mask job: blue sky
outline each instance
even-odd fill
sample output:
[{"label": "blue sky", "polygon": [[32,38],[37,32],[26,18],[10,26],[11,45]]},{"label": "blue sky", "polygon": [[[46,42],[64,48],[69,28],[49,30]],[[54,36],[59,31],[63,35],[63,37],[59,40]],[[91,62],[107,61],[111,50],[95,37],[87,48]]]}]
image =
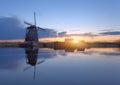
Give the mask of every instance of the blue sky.
[{"label": "blue sky", "polygon": [[[113,34],[117,33],[117,35],[120,35],[120,0],[0,0],[0,33],[0,39],[4,39],[4,37],[2,36],[6,36],[5,40],[6,38],[7,40],[8,36],[9,35],[4,35],[6,34],[13,35],[13,36],[17,35],[18,35],[18,31],[16,30],[24,27],[22,27],[16,26],[15,23],[11,23],[18,21],[17,25],[21,24],[18,22],[20,21],[27,21],[31,23],[33,23],[33,12],[35,11],[37,14],[37,25],[41,27],[50,28],[54,30],[50,30],[48,28],[47,35],[50,31],[53,36],[54,31],[55,30],[62,33],[63,34],[69,33],[73,33],[88,34],[92,35],[92,31],[93,33],[102,32],[100,31],[104,32],[100,34]],[[25,30],[22,29],[20,34],[19,32],[19,34],[23,36]],[[7,33],[6,30],[12,30]],[[8,37],[10,38],[11,37],[12,39],[12,36],[11,36]],[[1,29],[1,28],[5,28],[3,29]],[[14,28],[16,29],[11,29]],[[16,37],[19,38],[21,37]],[[13,32],[14,30],[14,34]]]},{"label": "blue sky", "polygon": [[22,20],[27,20],[25,21],[32,22],[33,20],[33,12],[36,11],[37,13],[37,24],[42,27],[53,28],[60,31],[67,30],[71,31],[80,30],[80,32],[91,32],[100,30],[105,29],[119,29],[120,24],[120,0],[0,0],[0,16],[16,16]]}]

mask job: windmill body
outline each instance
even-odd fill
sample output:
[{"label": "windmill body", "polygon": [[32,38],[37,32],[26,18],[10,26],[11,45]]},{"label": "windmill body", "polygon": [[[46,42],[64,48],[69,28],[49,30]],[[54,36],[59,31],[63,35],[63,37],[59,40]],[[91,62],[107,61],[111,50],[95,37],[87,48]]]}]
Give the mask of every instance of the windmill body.
[{"label": "windmill body", "polygon": [[34,42],[32,41],[38,42],[38,38],[37,29],[33,26],[29,26],[31,27],[27,27],[26,31],[25,42]]},{"label": "windmill body", "polygon": [[46,30],[40,27],[37,27],[36,24],[36,16],[34,12],[34,25],[31,24],[27,22],[23,22],[27,25],[30,25],[26,28],[25,41],[25,42],[21,44],[20,43],[20,47],[38,47],[39,43],[38,45],[39,42],[38,37],[38,33],[37,33],[39,29],[42,30]]},{"label": "windmill body", "polygon": [[38,35],[37,30],[35,26],[29,26],[28,28],[27,26],[25,38],[25,42],[27,47],[33,47],[38,46]]}]

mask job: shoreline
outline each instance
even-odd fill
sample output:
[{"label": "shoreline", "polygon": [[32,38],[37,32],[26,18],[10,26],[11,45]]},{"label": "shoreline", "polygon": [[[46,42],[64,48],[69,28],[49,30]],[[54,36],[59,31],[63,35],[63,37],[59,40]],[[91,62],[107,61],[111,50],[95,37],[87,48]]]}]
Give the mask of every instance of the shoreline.
[{"label": "shoreline", "polygon": [[[59,48],[57,49],[66,48],[75,48],[79,47],[86,48],[94,48],[92,47],[97,48],[95,47],[100,48],[112,48],[110,47],[115,48],[120,48],[120,43],[119,42],[109,43],[101,42],[103,43],[99,42],[91,43],[85,43],[87,42],[80,44],[71,44],[68,46],[67,47],[68,42],[67,44],[64,42],[55,42],[41,43],[39,41],[39,45],[38,48]],[[0,48],[21,48],[20,45],[22,42],[0,42]]]}]

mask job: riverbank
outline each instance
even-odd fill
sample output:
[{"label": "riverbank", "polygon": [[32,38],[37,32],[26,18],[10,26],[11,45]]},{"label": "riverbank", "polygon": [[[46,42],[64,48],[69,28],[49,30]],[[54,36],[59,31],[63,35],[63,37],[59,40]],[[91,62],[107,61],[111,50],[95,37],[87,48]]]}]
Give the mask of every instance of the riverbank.
[{"label": "riverbank", "polygon": [[[41,48],[50,48],[59,49],[63,49],[67,48],[68,49],[73,49],[71,48],[75,49],[79,47],[86,48],[90,48],[95,47],[99,48],[100,47],[104,48],[105,47],[120,47],[120,43],[118,42],[111,42],[113,43],[107,42],[108,43],[104,42],[99,42],[89,43],[87,42],[75,44],[71,43],[59,42],[50,42],[46,43],[39,43],[38,47]],[[0,48],[11,48],[9,47],[15,48],[19,48],[21,43],[23,42],[1,42],[0,44]]]}]

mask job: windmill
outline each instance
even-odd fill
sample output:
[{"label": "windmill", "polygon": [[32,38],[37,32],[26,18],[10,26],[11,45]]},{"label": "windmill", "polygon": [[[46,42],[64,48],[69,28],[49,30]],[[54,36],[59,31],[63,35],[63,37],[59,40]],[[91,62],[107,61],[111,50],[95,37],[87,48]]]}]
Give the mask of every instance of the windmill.
[{"label": "windmill", "polygon": [[23,44],[20,44],[20,47],[33,47],[38,46],[38,41],[39,43],[38,36],[38,30],[42,30],[45,31],[45,29],[40,27],[36,26],[36,14],[34,11],[34,24],[29,23],[25,21],[24,22],[27,26],[28,24],[27,30],[26,28],[25,41]]}]

